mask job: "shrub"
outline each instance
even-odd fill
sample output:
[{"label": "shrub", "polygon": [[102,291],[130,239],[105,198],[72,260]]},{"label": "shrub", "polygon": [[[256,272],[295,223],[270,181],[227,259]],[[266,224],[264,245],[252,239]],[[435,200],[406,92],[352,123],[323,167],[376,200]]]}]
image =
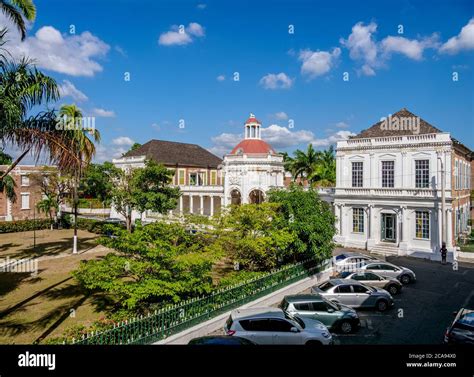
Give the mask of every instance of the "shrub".
[{"label": "shrub", "polygon": [[4,233],[19,232],[44,229],[48,229],[51,225],[51,221],[48,219],[37,219],[35,220],[26,220],[10,221],[6,221],[0,222],[0,233]]}]

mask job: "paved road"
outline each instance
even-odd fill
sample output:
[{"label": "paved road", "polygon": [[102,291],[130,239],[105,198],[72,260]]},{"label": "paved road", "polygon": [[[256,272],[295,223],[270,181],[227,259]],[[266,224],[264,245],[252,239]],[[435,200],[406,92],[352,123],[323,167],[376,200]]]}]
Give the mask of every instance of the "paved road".
[{"label": "paved road", "polygon": [[400,295],[394,296],[395,306],[385,314],[371,311],[358,311],[363,325],[357,334],[336,336],[336,343],[343,344],[438,344],[442,342],[445,329],[453,320],[453,312],[462,307],[474,308],[474,265],[462,264],[456,272],[451,265],[442,265],[438,262],[434,262],[418,259],[403,257],[388,257],[387,261],[402,266],[408,267],[416,273],[417,282],[404,287]]}]

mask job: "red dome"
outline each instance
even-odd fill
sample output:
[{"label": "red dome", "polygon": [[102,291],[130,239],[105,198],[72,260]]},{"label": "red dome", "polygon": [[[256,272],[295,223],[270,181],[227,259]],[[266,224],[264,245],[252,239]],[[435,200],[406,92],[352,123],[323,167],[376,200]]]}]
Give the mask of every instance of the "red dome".
[{"label": "red dome", "polygon": [[231,154],[276,154],[275,150],[268,144],[264,141],[259,139],[245,139],[240,142],[231,152]]},{"label": "red dome", "polygon": [[245,124],[254,123],[262,124],[261,123],[261,122],[253,116],[252,118],[252,116],[250,117],[246,120]]}]

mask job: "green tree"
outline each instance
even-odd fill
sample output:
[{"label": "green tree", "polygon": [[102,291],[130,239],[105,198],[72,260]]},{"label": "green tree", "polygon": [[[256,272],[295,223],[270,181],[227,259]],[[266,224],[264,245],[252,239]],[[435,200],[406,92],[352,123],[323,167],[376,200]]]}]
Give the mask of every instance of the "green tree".
[{"label": "green tree", "polygon": [[191,235],[181,224],[167,224],[163,222],[156,222],[144,227],[138,226],[132,234],[124,230],[119,230],[117,238],[111,239],[106,239],[106,245],[113,248],[118,252],[109,254],[101,260],[83,261],[74,275],[86,289],[96,292],[106,293],[113,298],[120,310],[131,310],[135,313],[145,313],[164,302],[177,301],[211,292],[212,288],[211,268],[215,257],[207,248],[212,239],[205,234]]},{"label": "green tree", "polygon": [[[16,185],[14,179],[9,175],[5,176],[3,180],[0,180],[0,193],[4,193],[8,199],[15,203],[16,199],[16,194],[15,189]],[[0,150],[0,165],[9,165],[12,161],[12,157],[6,153],[2,150]],[[4,171],[0,170],[0,175],[2,175]]]},{"label": "green tree", "polygon": [[289,246],[289,252],[290,260],[295,261],[307,258],[317,258],[322,260],[330,257],[334,246],[333,241],[333,237],[336,231],[334,225],[335,221],[335,217],[328,203],[320,199],[317,193],[314,189],[310,188],[306,190],[300,186],[296,185],[292,185],[287,189],[275,189],[268,192],[267,196],[269,203],[279,203],[278,211],[283,217],[289,229],[296,235],[293,241]]},{"label": "green tree", "polygon": [[49,218],[51,222],[51,229],[53,229],[53,225],[54,217],[57,213],[59,210],[59,205],[55,197],[51,196],[46,196],[45,198],[38,202],[36,208],[37,206],[38,211],[44,213],[49,216]]},{"label": "green tree", "polygon": [[258,205],[250,204],[231,207],[230,211],[226,213],[220,221],[218,239],[216,246],[226,252],[229,257],[240,265],[244,269],[250,271],[268,271],[282,264],[284,260],[288,259],[288,248],[295,240],[295,236],[279,211],[279,203],[263,203]]},{"label": "green tree", "polygon": [[0,11],[8,18],[12,21],[18,30],[21,36],[21,39],[24,40],[26,36],[26,24],[24,18],[31,22],[35,20],[36,16],[36,8],[32,0],[0,0]]},{"label": "green tree", "polygon": [[177,207],[177,200],[180,195],[179,189],[168,186],[172,182],[173,172],[162,165],[158,164],[152,160],[147,160],[144,168],[139,168],[128,170],[117,170],[111,195],[113,205],[117,212],[125,217],[128,231],[131,232],[132,211],[135,210],[142,214],[147,210],[149,210],[160,213],[164,213]]},{"label": "green tree", "polygon": [[135,142],[130,148],[127,152],[123,153],[122,155],[123,157],[126,153],[137,150],[139,148],[143,145],[142,144]]},{"label": "green tree", "polygon": [[96,198],[100,200],[105,205],[110,205],[111,195],[114,185],[113,179],[117,174],[117,168],[110,162],[107,161],[102,164],[89,164],[85,170],[79,185],[79,191],[82,196]]},{"label": "green tree", "polygon": [[312,173],[308,176],[308,180],[315,186],[320,187],[328,187],[335,186],[336,180],[336,161],[334,155],[334,149],[332,145],[328,149],[318,153],[318,160],[316,164],[316,167]]}]

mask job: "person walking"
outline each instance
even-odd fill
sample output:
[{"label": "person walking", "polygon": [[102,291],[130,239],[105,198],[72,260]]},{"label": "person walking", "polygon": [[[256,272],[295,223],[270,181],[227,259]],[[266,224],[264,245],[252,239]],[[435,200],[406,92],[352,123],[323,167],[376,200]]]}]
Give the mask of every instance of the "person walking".
[{"label": "person walking", "polygon": [[440,251],[442,259],[442,264],[446,264],[446,260],[447,252],[446,244],[447,243],[443,242]]}]

